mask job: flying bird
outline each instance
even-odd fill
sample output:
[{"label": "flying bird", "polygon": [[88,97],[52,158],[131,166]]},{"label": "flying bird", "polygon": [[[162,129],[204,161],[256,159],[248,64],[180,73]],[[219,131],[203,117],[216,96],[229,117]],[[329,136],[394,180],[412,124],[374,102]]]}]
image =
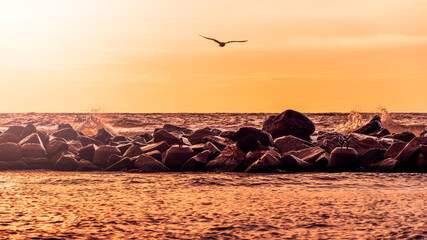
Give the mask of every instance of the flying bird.
[{"label": "flying bird", "polygon": [[213,38],[206,37],[199,34],[202,37],[206,39],[211,40],[219,44],[219,47],[224,47],[226,44],[231,43],[235,43],[246,42],[249,40],[233,41],[222,42]]}]

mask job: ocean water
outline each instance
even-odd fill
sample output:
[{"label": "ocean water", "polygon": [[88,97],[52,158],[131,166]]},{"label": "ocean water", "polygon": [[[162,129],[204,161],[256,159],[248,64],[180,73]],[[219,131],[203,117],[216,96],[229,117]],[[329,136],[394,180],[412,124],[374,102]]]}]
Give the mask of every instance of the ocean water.
[{"label": "ocean water", "polygon": [[95,172],[8,171],[0,173],[0,239],[427,239],[427,175],[422,173],[309,173],[285,174],[204,173],[171,173],[139,174]]}]

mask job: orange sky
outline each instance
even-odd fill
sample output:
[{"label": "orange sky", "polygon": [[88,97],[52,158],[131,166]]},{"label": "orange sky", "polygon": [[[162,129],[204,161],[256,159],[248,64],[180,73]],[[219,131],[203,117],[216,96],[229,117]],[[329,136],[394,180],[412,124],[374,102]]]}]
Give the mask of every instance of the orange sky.
[{"label": "orange sky", "polygon": [[[279,112],[291,108],[304,112],[347,112],[352,110],[371,111],[384,107],[393,112],[427,112],[427,17],[427,0],[302,0],[298,1],[276,0],[250,0],[216,1],[182,0],[60,1],[53,0],[27,1],[0,1],[0,112],[86,112],[98,107],[105,112]],[[221,49],[212,42],[201,38],[198,34],[215,37],[221,40],[248,39],[247,43],[228,45]]]}]

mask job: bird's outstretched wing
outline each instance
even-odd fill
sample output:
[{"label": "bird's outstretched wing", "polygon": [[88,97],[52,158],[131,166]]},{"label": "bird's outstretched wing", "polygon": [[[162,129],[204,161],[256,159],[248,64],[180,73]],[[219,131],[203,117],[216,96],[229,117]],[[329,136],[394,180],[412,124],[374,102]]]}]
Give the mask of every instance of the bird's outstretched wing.
[{"label": "bird's outstretched wing", "polygon": [[227,41],[226,44],[231,43],[245,42],[249,41],[247,40],[242,40],[240,41]]},{"label": "bird's outstretched wing", "polygon": [[203,36],[199,34],[199,36],[200,36],[206,39],[214,41],[219,44],[221,44],[221,42],[215,39]]}]

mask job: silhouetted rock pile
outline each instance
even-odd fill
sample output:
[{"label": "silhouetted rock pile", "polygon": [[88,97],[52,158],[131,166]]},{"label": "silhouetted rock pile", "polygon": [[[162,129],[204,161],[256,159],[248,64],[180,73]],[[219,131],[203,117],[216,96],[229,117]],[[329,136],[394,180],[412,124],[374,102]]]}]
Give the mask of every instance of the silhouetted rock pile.
[{"label": "silhouetted rock pile", "polygon": [[425,131],[418,137],[409,132],[391,134],[382,124],[379,116],[375,116],[368,124],[345,136],[336,132],[315,132],[315,125],[303,114],[289,109],[277,116],[271,116],[264,124],[262,130],[250,127],[243,127],[236,131],[225,131],[207,128],[193,130],[183,127],[167,124],[162,128],[156,129],[153,134],[147,133],[131,137],[115,135],[102,128],[93,136],[87,136],[75,130],[68,124],[60,124],[57,131],[49,135],[30,124],[26,126],[12,126],[0,135],[0,170],[47,169],[58,171],[117,171],[140,172],[195,171],[281,172],[332,171],[427,172],[427,135]]}]

